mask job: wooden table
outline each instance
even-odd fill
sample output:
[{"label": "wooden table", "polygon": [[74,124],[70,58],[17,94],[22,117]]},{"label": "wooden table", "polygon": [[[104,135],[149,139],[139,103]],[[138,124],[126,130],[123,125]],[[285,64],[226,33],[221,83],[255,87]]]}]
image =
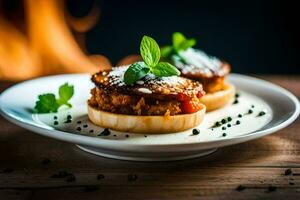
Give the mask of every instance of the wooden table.
[{"label": "wooden table", "polygon": [[[256,199],[300,199],[300,118],[287,128],[269,136],[245,143],[224,148],[209,156],[191,160],[172,162],[158,162],[154,163],[121,161],[99,157],[81,151],[74,145],[37,135],[14,125],[0,117],[0,199],[29,199],[36,200],[41,199],[45,200],[50,199],[62,200],[71,199],[129,199],[133,200],[150,199]],[[300,98],[300,76],[263,76],[261,77],[278,84],[288,89]],[[0,83],[0,91],[8,87],[10,83]]]}]

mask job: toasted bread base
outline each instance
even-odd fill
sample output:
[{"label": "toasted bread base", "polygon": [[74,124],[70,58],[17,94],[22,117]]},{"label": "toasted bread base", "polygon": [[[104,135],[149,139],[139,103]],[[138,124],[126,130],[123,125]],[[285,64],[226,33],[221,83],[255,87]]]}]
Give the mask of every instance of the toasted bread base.
[{"label": "toasted bread base", "polygon": [[125,132],[141,133],[156,134],[177,132],[186,130],[194,127],[200,124],[203,120],[205,113],[206,109],[204,105],[202,109],[195,113],[189,114],[178,115],[170,116],[142,116],[126,115],[111,113],[96,109],[88,105],[88,115],[90,120],[95,124],[102,127]]},{"label": "toasted bread base", "polygon": [[232,102],[233,99],[235,94],[235,88],[232,84],[226,83],[224,84],[224,88],[220,91],[212,93],[208,93],[202,97],[200,99],[201,103],[203,103],[206,107],[206,112],[221,108],[228,104],[228,103]]}]

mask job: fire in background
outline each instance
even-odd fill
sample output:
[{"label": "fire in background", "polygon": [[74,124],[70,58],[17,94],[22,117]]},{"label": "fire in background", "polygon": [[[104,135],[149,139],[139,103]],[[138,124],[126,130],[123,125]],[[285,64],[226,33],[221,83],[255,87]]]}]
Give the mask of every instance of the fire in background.
[{"label": "fire in background", "polygon": [[87,16],[79,18],[74,17],[67,11],[64,0],[13,0],[0,1],[0,80],[20,80],[52,74],[66,73],[94,72],[102,69],[111,67],[110,61],[105,57],[101,55],[89,55],[85,50],[85,39],[84,34],[92,28],[97,22],[100,16],[100,9],[94,5]]}]

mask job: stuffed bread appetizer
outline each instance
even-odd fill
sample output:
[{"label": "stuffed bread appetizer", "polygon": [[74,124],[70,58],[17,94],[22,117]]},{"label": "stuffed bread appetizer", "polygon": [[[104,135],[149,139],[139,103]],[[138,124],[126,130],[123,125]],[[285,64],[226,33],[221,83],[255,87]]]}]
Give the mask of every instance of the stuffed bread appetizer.
[{"label": "stuffed bread appetizer", "polygon": [[199,99],[204,93],[201,83],[178,76],[180,73],[175,67],[168,63],[164,62],[159,62],[160,58],[160,50],[156,42],[150,37],[144,36],[141,43],[141,54],[144,60],[143,62],[137,62],[129,66],[114,67],[110,70],[102,71],[93,75],[92,80],[96,87],[91,90],[91,97],[88,101],[88,114],[89,118],[93,123],[102,127],[128,132],[143,133],[166,133],[182,131],[192,128],[200,124],[203,119],[205,112],[205,106],[201,103]]},{"label": "stuffed bread appetizer", "polygon": [[225,77],[229,74],[231,67],[227,62],[222,61],[215,57],[210,56],[200,50],[192,48],[196,43],[196,39],[186,39],[184,35],[177,32],[173,34],[173,46],[162,47],[162,55],[163,59],[170,62],[180,70],[181,76],[195,80],[201,82],[206,93],[200,100],[206,107],[207,111],[209,111],[220,108],[232,101],[234,96],[235,90],[234,86],[226,82],[225,81]]}]

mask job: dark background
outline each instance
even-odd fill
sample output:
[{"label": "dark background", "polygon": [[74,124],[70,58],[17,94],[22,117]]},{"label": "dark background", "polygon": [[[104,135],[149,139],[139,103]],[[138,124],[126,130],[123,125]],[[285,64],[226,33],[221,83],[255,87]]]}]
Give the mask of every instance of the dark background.
[{"label": "dark background", "polygon": [[[96,3],[101,9],[100,20],[96,26],[86,34],[86,40],[87,50],[92,54],[102,54],[108,57],[114,64],[123,57],[135,53],[139,53],[139,45],[141,38],[144,34],[151,36],[157,40],[159,44],[164,45],[171,43],[172,32],[179,31],[190,37],[196,38],[198,42],[196,47],[204,50],[209,54],[216,56],[229,62],[232,66],[234,72],[245,73],[300,74],[300,32],[298,27],[300,26],[299,7],[297,1],[277,0],[205,0],[175,0],[171,1],[161,0],[146,1],[142,0],[67,0],[67,7],[73,16],[85,16]],[[4,4],[4,11],[13,18],[19,17],[15,11],[15,7],[22,7],[22,0],[6,0]]]},{"label": "dark background", "polygon": [[[202,49],[208,53],[214,55],[230,62],[235,72],[250,73],[300,73],[300,62],[298,58],[300,54],[299,41],[300,32],[297,30],[299,25],[298,6],[290,1],[268,0],[253,0],[249,1],[231,0],[222,1],[212,0],[203,1],[179,0],[167,1],[159,0],[146,1],[136,0],[97,0],[96,3],[101,7],[101,15],[100,20],[96,27],[87,34],[87,46],[90,53],[98,53],[106,55],[115,63],[121,58],[129,54],[138,53],[140,38],[145,34],[153,37],[162,45],[171,43],[171,36],[174,31],[178,31],[182,32],[188,36],[196,38],[198,42],[196,47]],[[95,1],[91,0],[80,1],[69,0],[67,5],[72,14],[76,16],[84,15],[88,11]]]}]

